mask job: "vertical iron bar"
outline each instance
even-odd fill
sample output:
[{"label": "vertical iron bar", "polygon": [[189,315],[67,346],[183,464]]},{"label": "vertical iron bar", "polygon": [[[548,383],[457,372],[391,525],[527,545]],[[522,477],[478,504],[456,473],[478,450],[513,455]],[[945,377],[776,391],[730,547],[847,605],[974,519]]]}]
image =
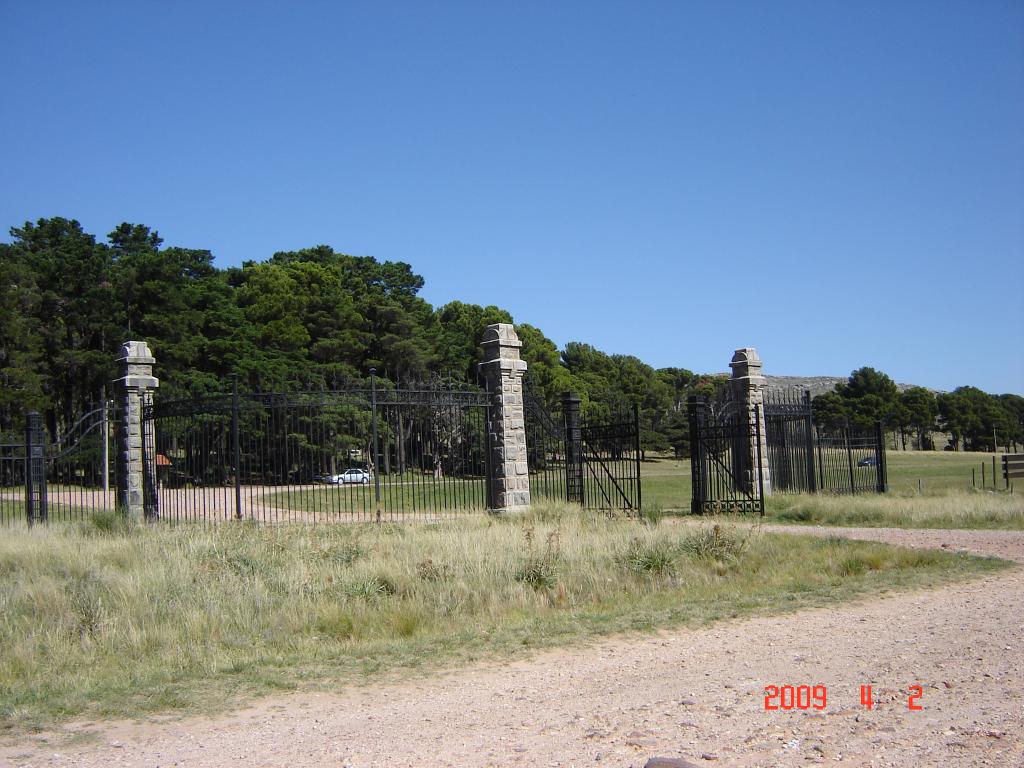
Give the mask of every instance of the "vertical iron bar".
[{"label": "vertical iron bar", "polygon": [[101,432],[102,446],[102,468],[103,473],[102,488],[104,496],[104,506],[106,506],[109,489],[109,406],[106,396],[105,387],[101,388],[102,409],[102,428]]},{"label": "vertical iron bar", "polygon": [[565,392],[562,396],[562,403],[565,431],[566,453],[566,502],[584,504],[584,477],[582,435],[580,416],[580,398],[575,392]]},{"label": "vertical iron bar", "polygon": [[878,421],[876,428],[876,445],[875,449],[876,471],[876,491],[879,493],[885,493],[885,485],[886,485],[884,457],[885,450],[884,443],[884,434],[882,422]]},{"label": "vertical iron bar", "polygon": [[763,478],[762,455],[762,439],[760,425],[760,405],[754,404],[755,425],[756,447],[756,459],[758,476],[759,500],[759,504],[760,516],[764,516],[764,489]]},{"label": "vertical iron bar", "polygon": [[633,407],[634,423],[635,450],[636,464],[636,508],[638,512],[642,509],[641,470],[641,455],[640,432],[639,409],[638,403],[634,403]]},{"label": "vertical iron bar", "polygon": [[818,491],[818,479],[815,475],[815,449],[813,415],[813,411],[810,394],[810,390],[805,390],[803,394],[806,450],[805,451],[807,467],[808,485],[809,492],[814,493]]},{"label": "vertical iron bar", "polygon": [[236,373],[232,378],[232,400],[231,423],[232,443],[234,470],[235,519],[242,520],[241,489],[241,479],[239,423],[239,409],[238,378]]},{"label": "vertical iron bar", "polygon": [[854,464],[850,440],[850,429],[848,421],[844,428],[844,433],[847,456],[849,476],[850,486],[850,493],[854,495],[855,491]]},{"label": "vertical iron bar", "polygon": [[372,438],[374,458],[374,478],[376,510],[378,521],[380,517],[380,503],[381,499],[380,484],[380,459],[378,437],[378,425],[376,383],[376,373],[375,368],[370,368],[371,390],[371,416]]},{"label": "vertical iron bar", "polygon": [[818,474],[817,474],[819,485],[823,487],[827,484],[831,477],[831,472],[828,478],[825,477],[820,429],[819,427],[814,427],[814,431],[818,463]]},{"label": "vertical iron bar", "polygon": [[38,416],[37,412],[32,412],[27,415],[25,429],[25,508],[28,526],[30,527],[34,524],[36,512],[36,504],[34,482],[34,427],[35,423],[34,418]]},{"label": "vertical iron bar", "polygon": [[700,433],[697,415],[697,408],[698,400],[694,394],[688,397],[688,409],[690,440],[691,464],[691,514],[697,514],[701,513],[702,481],[700,469]]}]

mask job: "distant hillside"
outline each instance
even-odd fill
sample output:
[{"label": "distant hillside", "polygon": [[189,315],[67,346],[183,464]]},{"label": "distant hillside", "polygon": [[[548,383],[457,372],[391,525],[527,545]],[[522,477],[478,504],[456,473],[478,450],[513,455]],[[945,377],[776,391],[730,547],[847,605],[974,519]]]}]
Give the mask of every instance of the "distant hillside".
[{"label": "distant hillside", "polygon": [[[772,388],[789,388],[810,389],[812,396],[834,390],[837,385],[847,381],[849,377],[823,376],[812,376],[808,377],[794,376],[775,376],[767,375],[768,386]],[[918,385],[897,383],[897,387],[901,392]],[[925,387],[937,393],[941,391]]]},{"label": "distant hillside", "polygon": [[[829,391],[833,391],[838,384],[847,382],[848,377],[844,376],[781,376],[765,375],[770,389],[809,389],[813,397]],[[897,383],[897,387],[900,392],[918,385]],[[931,391],[937,393],[942,391],[926,387]],[[716,375],[731,375],[726,373]]]}]

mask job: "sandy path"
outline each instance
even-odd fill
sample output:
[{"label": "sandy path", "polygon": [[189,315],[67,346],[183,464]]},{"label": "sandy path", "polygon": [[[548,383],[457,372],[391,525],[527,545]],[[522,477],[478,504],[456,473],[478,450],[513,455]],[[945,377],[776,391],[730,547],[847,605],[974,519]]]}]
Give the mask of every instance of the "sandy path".
[{"label": "sandy path", "polygon": [[[527,661],[500,666],[479,666],[414,683],[375,686],[332,694],[303,694],[264,701],[255,707],[216,719],[111,726],[96,744],[66,749],[30,740],[0,753],[11,765],[286,766],[642,766],[650,755],[684,757],[701,766],[869,765],[874,766],[1024,766],[1024,568],[1008,573],[971,582],[779,617],[738,620],[699,630],[677,630],[642,639],[614,639],[583,649],[547,652]],[[844,528],[835,533],[908,545],[968,550],[1024,561],[1024,532],[914,531]],[[765,684],[827,685],[828,705],[824,712],[764,711]],[[877,704],[870,712],[860,705],[860,684],[872,684]],[[922,711],[908,711],[906,688],[920,683]],[[806,533],[827,529],[769,527]]]}]

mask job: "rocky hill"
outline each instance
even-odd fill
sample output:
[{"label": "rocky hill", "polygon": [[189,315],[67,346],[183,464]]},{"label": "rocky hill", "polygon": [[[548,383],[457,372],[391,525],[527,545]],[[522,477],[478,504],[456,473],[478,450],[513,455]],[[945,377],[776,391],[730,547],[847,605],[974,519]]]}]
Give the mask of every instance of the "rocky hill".
[{"label": "rocky hill", "polygon": [[[768,385],[771,388],[787,389],[785,388],[810,389],[812,396],[834,390],[837,385],[848,380],[846,376],[811,376],[807,377],[795,376],[777,376],[767,375]],[[914,384],[905,384],[897,383],[897,387],[901,392],[915,386]],[[931,390],[936,393],[940,390]]]},{"label": "rocky hill", "polygon": [[[812,397],[835,389],[838,384],[846,382],[849,378],[845,376],[783,376],[765,375],[770,389],[807,389],[811,391]],[[897,383],[897,388],[901,392],[917,385]],[[943,390],[924,387],[937,394]],[[719,376],[729,376],[729,373],[720,373]]]}]

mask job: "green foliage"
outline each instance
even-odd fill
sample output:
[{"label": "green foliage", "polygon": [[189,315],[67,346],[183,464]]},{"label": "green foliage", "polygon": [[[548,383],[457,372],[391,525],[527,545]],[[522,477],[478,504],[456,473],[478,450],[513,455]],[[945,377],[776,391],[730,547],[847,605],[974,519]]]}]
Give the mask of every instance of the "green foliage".
[{"label": "green foliage", "polygon": [[[316,387],[360,383],[374,367],[384,388],[441,376],[477,382],[481,333],[489,323],[514,321],[504,308],[453,301],[436,310],[419,295],[425,281],[408,264],[340,253],[325,245],[274,254],[264,262],[248,261],[241,268],[217,269],[210,251],[166,245],[156,229],[137,223],[121,222],[101,243],[73,219],[53,217],[11,228],[12,243],[0,244],[0,432],[19,432],[27,409],[42,411],[51,435],[67,430],[73,418],[95,403],[116,373],[114,361],[121,342],[130,338],[147,340],[157,357],[162,397],[225,391],[229,374],[237,374],[243,388]],[[585,418],[631,417],[634,406],[639,410],[641,451],[689,455],[689,430],[685,405],[689,395],[717,396],[728,383],[728,377],[698,375],[684,368],[654,369],[632,355],[608,354],[582,342],[569,342],[562,351],[538,327],[518,323],[528,387],[550,406],[568,389],[580,393]],[[1024,398],[1014,395],[991,396],[966,387],[939,399],[921,388],[897,395],[895,384],[882,372],[866,367],[854,371],[843,386],[814,400],[818,424],[874,424],[879,418],[895,429],[914,431],[923,446],[937,416],[957,447],[990,450],[994,428],[1002,445],[1024,442]],[[339,446],[355,436],[338,435]]]},{"label": "green foliage", "polygon": [[645,541],[638,537],[631,540],[627,546],[615,559],[628,570],[641,575],[669,575],[675,572],[674,557],[671,547],[663,541]]},{"label": "green foliage", "polygon": [[899,400],[901,419],[898,426],[912,428],[917,434],[917,447],[921,450],[931,449],[929,433],[934,427],[938,413],[937,400],[934,393],[922,387],[912,387],[900,393]]},{"label": "green foliage", "polygon": [[1024,442],[1024,399],[1014,395],[992,396],[974,387],[959,387],[952,392],[940,394],[937,399],[939,419],[944,431],[948,432],[953,450],[996,451],[996,442],[1006,445],[1015,442]]},{"label": "green foliage", "polygon": [[721,525],[716,524],[709,528],[703,528],[699,532],[688,535],[683,540],[680,547],[683,552],[694,557],[724,562],[728,562],[736,559],[742,554],[749,539],[740,537],[734,529],[723,529]]},{"label": "green foliage", "polygon": [[527,544],[527,555],[522,565],[515,575],[515,580],[526,584],[538,591],[552,589],[557,582],[558,570],[558,564],[560,557],[560,532],[557,528],[547,534],[543,551],[535,551],[535,528],[526,526],[523,533]]}]

